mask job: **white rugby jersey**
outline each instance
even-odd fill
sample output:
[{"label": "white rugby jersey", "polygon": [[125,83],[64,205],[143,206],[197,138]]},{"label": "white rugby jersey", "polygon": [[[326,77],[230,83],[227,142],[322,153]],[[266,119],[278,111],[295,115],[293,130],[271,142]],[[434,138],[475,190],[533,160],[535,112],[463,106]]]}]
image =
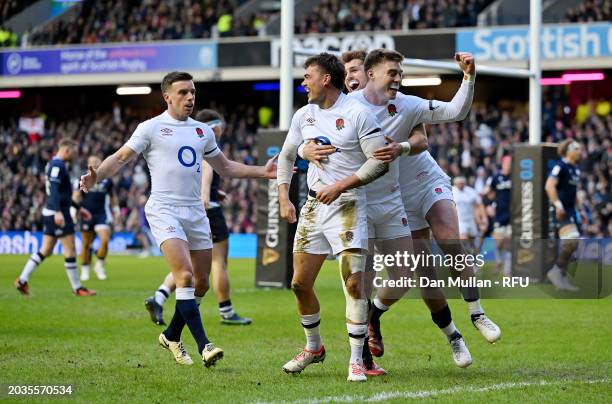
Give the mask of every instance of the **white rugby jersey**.
[{"label": "white rugby jersey", "polygon": [[453,185],[453,197],[456,204],[459,222],[466,223],[470,223],[475,222],[475,213],[474,211],[476,206],[482,203],[482,200],[475,190],[471,187],[466,185],[462,190]]},{"label": "white rugby jersey", "polygon": [[126,145],[139,154],[143,154],[151,174],[151,192],[150,199],[157,202],[179,206],[193,206],[202,204],[200,197],[201,191],[201,169],[202,158],[210,158],[222,153],[217,146],[213,131],[205,124],[190,118],[184,121],[180,121],[173,118],[166,111],[160,115],[139,124]]},{"label": "white rugby jersey", "polygon": [[[396,98],[383,105],[374,105],[369,103],[363,94],[363,90],[350,92],[349,96],[354,97],[374,112],[383,129],[383,133],[399,143],[406,141],[414,127],[422,123],[428,123],[439,122],[438,118],[434,113],[436,109],[432,101],[410,95],[403,94],[398,92]],[[389,173],[366,186],[368,200],[368,204],[376,204],[383,203],[396,197],[396,190],[401,189],[405,192],[414,192],[416,185],[416,180],[419,173],[427,172],[427,176],[434,174],[446,176],[428,151],[412,156],[401,156],[389,165]],[[423,178],[422,174],[417,178]]]},{"label": "white rugby jersey", "polygon": [[[381,127],[370,110],[354,99],[341,93],[333,106],[327,109],[321,109],[318,105],[308,104],[299,109],[293,116],[290,128],[285,141],[292,145],[296,148],[305,141],[313,139],[319,144],[329,144],[335,147],[337,151],[321,161],[322,169],[313,164],[309,165],[307,176],[308,185],[310,189],[319,190],[323,186],[332,184],[356,173],[359,168],[364,164],[367,158],[361,148],[360,141],[377,136],[382,137]],[[364,190],[360,187],[353,191],[360,196],[365,195]]]}]

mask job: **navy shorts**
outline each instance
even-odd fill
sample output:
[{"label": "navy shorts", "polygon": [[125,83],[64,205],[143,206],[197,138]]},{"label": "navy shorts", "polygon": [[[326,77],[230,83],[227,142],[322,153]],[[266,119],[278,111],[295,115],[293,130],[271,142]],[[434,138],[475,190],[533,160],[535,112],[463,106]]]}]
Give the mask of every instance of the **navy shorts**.
[{"label": "navy shorts", "polygon": [[215,207],[210,209],[206,210],[206,213],[210,223],[213,244],[219,242],[229,239],[229,231],[225,219],[222,207]]},{"label": "navy shorts", "polygon": [[43,216],[43,233],[47,235],[60,238],[65,236],[74,234],[75,230],[74,223],[70,214],[69,209],[62,210],[64,217],[65,223],[63,227],[56,226],[54,219],[54,215],[47,216]]},{"label": "navy shorts", "polygon": [[552,209],[552,216],[558,230],[568,225],[572,224],[576,226],[578,232],[581,232],[581,222],[578,215],[578,212],[574,209],[567,210],[564,218],[560,222],[556,218],[554,207],[550,209]]},{"label": "navy shorts", "polygon": [[110,224],[107,217],[106,212],[102,212],[100,213],[92,213],[92,220],[86,221],[81,219],[81,231],[95,231],[95,226],[100,225],[104,225],[109,226]]}]

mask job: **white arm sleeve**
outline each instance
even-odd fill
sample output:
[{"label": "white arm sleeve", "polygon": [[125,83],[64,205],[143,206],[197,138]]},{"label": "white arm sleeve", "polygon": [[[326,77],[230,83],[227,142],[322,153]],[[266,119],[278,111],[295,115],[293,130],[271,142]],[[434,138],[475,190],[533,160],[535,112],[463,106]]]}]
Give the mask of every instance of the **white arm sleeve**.
[{"label": "white arm sleeve", "polygon": [[290,184],[293,173],[293,167],[295,162],[298,149],[302,141],[301,131],[299,125],[299,119],[295,114],[292,119],[291,125],[284,143],[280,152],[277,164],[277,181],[278,185],[285,184]]},{"label": "white arm sleeve", "polygon": [[212,158],[216,156],[221,153],[221,151],[216,143],[216,139],[214,133],[211,128],[207,124],[203,127],[207,137],[203,152],[203,158],[206,159]]},{"label": "white arm sleeve", "polygon": [[388,169],[388,164],[374,158],[373,153],[380,148],[385,146],[385,141],[383,135],[379,136],[365,136],[360,139],[360,143],[362,150],[368,159],[366,161],[358,170],[355,174],[360,178],[364,185],[369,183],[387,173]]},{"label": "white arm sleeve", "polygon": [[470,110],[472,103],[474,91],[475,75],[471,75],[468,80],[463,79],[460,87],[453,98],[450,102],[444,102],[436,100],[423,100],[420,106],[419,105],[421,114],[419,123],[439,123],[460,121],[466,118]]},{"label": "white arm sleeve", "polygon": [[140,154],[148,148],[150,144],[150,131],[149,129],[150,125],[150,121],[146,121],[139,124],[135,130],[132,135],[126,143],[127,146],[138,154]]}]

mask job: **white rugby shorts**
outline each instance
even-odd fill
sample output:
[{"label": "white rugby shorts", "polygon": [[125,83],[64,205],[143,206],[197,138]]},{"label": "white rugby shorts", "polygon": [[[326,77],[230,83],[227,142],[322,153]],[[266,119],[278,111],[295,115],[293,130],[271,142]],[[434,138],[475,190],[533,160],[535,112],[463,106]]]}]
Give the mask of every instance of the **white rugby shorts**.
[{"label": "white rugby shorts", "polygon": [[187,206],[176,206],[149,200],[145,207],[145,213],[151,229],[154,238],[158,246],[168,239],[177,238],[187,242],[190,250],[198,250],[211,249],[213,245],[210,225],[204,209],[203,205]]},{"label": "white rugby shorts", "polygon": [[368,250],[368,236],[367,215],[365,199],[357,198],[354,194],[344,193],[330,205],[325,205],[310,196],[301,210],[294,241],[293,252],[316,254],[330,254],[337,255],[341,252],[348,249],[357,249]]},{"label": "white rugby shorts", "polygon": [[433,204],[441,200],[454,200],[451,183],[449,177],[436,176],[422,183],[418,184],[418,188],[402,193],[402,199],[407,216],[410,229],[413,231],[430,227],[425,217],[433,205]]},{"label": "white rugby shorts", "polygon": [[368,234],[370,239],[385,240],[395,239],[412,235],[400,193],[396,197],[381,204],[372,203],[367,205]]},{"label": "white rugby shorts", "polygon": [[478,229],[476,224],[473,220],[471,221],[459,221],[459,231],[460,235],[465,235],[469,237],[478,237],[479,235]]}]

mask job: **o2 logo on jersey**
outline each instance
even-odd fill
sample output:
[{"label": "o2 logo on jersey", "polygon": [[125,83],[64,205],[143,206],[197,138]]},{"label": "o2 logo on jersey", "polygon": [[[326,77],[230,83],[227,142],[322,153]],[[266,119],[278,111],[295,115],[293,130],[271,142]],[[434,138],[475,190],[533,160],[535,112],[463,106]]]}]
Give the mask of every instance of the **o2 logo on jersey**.
[{"label": "o2 logo on jersey", "polygon": [[200,172],[200,163],[197,163],[196,152],[191,146],[182,146],[178,151],[178,160],[180,164],[188,168],[192,167],[197,164],[197,172]]},{"label": "o2 logo on jersey", "polygon": [[[330,139],[328,137],[324,136],[318,136],[313,139],[316,144],[326,146],[331,145],[333,146]],[[340,149],[336,147],[336,152],[340,152]]]}]

